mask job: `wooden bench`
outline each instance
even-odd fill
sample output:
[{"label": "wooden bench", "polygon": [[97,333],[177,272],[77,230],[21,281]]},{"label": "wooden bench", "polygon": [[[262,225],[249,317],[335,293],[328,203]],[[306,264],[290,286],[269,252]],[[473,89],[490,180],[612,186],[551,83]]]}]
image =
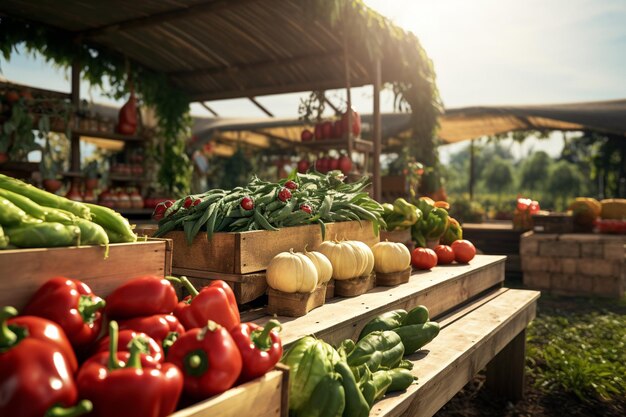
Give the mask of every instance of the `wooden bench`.
[{"label": "wooden bench", "polygon": [[[503,288],[505,256],[477,256],[471,264],[437,267],[429,272],[415,272],[408,283],[389,288],[379,287],[358,297],[334,300],[302,317],[297,318],[277,317],[283,323],[282,338],[287,346],[303,336],[313,334],[334,345],[346,338],[356,339],[363,325],[376,315],[397,308],[409,309],[420,304],[427,305],[433,319],[441,324],[442,329],[438,337],[416,354],[406,357],[415,364],[413,372],[419,380],[405,392],[391,394],[373,405],[370,416],[432,416],[458,392],[482,369],[487,367],[487,385],[500,395],[504,395],[514,400],[522,397],[523,391],[525,348],[525,329],[535,315],[539,292]],[[254,321],[262,325],[270,318],[261,310],[246,313],[241,319]]]}]

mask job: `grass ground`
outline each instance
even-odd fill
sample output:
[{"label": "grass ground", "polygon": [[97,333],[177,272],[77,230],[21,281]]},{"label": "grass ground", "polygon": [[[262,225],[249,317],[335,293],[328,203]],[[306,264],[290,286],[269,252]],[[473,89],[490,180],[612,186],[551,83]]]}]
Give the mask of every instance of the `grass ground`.
[{"label": "grass ground", "polygon": [[435,417],[520,417],[524,416],[543,417],[580,417],[587,416],[626,417],[626,300],[608,300],[589,298],[556,297],[543,294],[539,301],[537,317],[527,330],[527,350],[525,399],[514,404],[494,396],[484,388],[485,375],[481,373],[476,377],[442,409],[437,413]]}]

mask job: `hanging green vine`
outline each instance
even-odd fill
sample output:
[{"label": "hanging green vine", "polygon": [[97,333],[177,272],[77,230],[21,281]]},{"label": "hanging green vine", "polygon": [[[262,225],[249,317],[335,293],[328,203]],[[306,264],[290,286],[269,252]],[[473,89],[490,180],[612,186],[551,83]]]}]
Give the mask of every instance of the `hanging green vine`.
[{"label": "hanging green vine", "polygon": [[189,101],[182,91],[176,88],[169,83],[164,74],[157,73],[131,61],[130,65],[132,80],[128,79],[127,65],[128,61],[125,57],[84,42],[76,42],[73,34],[43,25],[35,24],[5,15],[0,20],[0,51],[7,61],[18,46],[23,45],[28,52],[38,52],[49,62],[60,67],[69,67],[75,62],[80,64],[83,78],[93,85],[103,87],[104,80],[108,79],[109,84],[108,95],[119,100],[127,96],[129,81],[133,83],[144,104],[155,109],[158,120],[158,135],[163,137],[162,146],[155,150],[155,156],[160,165],[159,180],[168,192],[177,196],[189,192],[191,173],[191,169],[185,150],[185,144],[190,124]]}]

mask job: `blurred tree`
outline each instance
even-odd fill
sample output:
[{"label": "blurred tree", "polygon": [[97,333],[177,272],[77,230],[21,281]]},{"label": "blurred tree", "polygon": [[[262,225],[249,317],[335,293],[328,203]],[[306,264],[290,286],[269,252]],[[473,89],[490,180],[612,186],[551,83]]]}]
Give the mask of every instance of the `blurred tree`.
[{"label": "blurred tree", "polygon": [[560,209],[564,209],[567,204],[567,199],[579,195],[581,187],[582,179],[575,165],[564,160],[561,160],[553,165],[548,183],[548,191],[559,198],[561,204]]},{"label": "blurred tree", "polygon": [[552,160],[546,152],[542,151],[539,151],[534,153],[522,164],[520,184],[522,188],[531,192],[536,192],[544,189],[548,178],[549,170]]},{"label": "blurred tree", "polygon": [[510,161],[504,161],[500,156],[495,156],[486,167],[482,176],[483,181],[487,190],[493,191],[498,194],[498,202],[500,199],[501,195],[505,190],[513,185],[513,169]]}]

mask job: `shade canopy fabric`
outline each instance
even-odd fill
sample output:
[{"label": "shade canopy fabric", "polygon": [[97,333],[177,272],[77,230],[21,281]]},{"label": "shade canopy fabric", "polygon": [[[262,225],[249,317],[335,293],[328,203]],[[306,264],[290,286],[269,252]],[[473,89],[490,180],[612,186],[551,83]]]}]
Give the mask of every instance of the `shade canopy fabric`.
[{"label": "shade canopy fabric", "polygon": [[445,142],[450,143],[513,131],[532,130],[561,130],[565,131],[582,130],[588,130],[617,135],[626,136],[626,100],[607,101],[561,104],[515,106],[492,106],[470,107],[446,110],[444,115],[439,119],[440,127],[439,136]]}]

